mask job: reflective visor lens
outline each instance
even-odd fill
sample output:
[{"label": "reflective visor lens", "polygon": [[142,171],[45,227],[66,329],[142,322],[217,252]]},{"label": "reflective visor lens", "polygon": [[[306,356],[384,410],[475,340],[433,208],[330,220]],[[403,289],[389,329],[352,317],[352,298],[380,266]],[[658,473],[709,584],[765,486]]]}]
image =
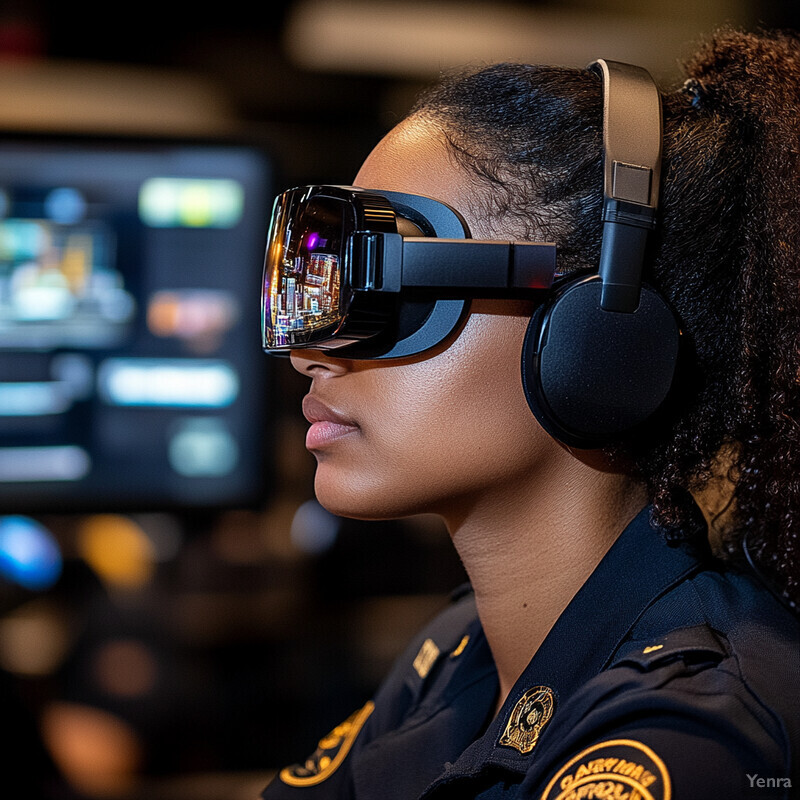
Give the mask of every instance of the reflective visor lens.
[{"label": "reflective visor lens", "polygon": [[313,194],[313,190],[306,188],[287,191],[276,200],[269,232],[265,262],[262,304],[262,323],[263,345],[266,350],[317,342],[333,336],[343,323],[350,300],[342,280],[348,238],[354,227],[353,213],[349,203],[339,198]]}]

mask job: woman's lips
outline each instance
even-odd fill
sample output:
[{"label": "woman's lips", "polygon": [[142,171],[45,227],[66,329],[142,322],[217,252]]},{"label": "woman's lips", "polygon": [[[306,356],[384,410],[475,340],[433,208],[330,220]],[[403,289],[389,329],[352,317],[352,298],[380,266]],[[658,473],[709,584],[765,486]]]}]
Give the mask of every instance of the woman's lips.
[{"label": "woman's lips", "polygon": [[303,400],[302,407],[304,416],[311,424],[306,437],[306,448],[313,451],[324,447],[343,437],[358,431],[358,424],[336,411],[330,408],[314,396],[306,395]]}]

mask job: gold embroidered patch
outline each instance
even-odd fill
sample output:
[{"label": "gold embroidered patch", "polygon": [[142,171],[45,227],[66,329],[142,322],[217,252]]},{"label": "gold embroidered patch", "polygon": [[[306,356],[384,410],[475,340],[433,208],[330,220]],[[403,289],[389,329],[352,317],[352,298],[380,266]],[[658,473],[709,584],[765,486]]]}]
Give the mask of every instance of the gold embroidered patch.
[{"label": "gold embroidered patch", "polygon": [[426,639],[423,643],[417,655],[414,660],[413,666],[421,678],[425,678],[441,652],[438,647],[431,639]]},{"label": "gold embroidered patch", "polygon": [[306,787],[320,783],[330,777],[342,763],[364,724],[374,709],[374,704],[370,701],[362,708],[354,713],[346,720],[335,728],[320,741],[316,750],[302,765],[299,764],[284,768],[279,774],[280,780],[293,787]]},{"label": "gold embroidered patch", "polygon": [[528,754],[533,750],[543,730],[552,717],[555,706],[555,698],[552,690],[546,686],[537,686],[525,692],[515,706],[509,718],[504,732],[499,740],[499,744],[512,747],[523,754]]},{"label": "gold embroidered patch", "polygon": [[605,741],[591,746],[567,762],[550,781],[541,796],[541,800],[577,800],[581,798],[613,798],[617,800],[671,800],[671,781],[664,762],[648,747],[639,741],[623,739]]}]

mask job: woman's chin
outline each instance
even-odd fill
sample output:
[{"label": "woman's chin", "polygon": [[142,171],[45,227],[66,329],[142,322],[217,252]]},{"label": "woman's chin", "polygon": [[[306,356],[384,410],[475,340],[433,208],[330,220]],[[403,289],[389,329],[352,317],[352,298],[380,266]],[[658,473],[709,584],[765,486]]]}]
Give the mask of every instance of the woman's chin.
[{"label": "woman's chin", "polygon": [[388,487],[382,487],[373,481],[353,479],[329,475],[323,467],[318,467],[314,487],[317,500],[325,509],[336,516],[364,520],[382,520],[395,519],[420,513],[416,504],[404,501],[403,493]]}]

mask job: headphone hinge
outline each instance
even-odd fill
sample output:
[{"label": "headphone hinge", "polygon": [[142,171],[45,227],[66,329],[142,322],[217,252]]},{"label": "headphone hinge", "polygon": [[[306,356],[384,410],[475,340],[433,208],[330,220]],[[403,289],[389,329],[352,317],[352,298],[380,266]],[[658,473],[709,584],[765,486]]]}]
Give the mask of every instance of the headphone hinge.
[{"label": "headphone hinge", "polygon": [[656,229],[656,212],[654,208],[618,199],[606,198],[603,206],[602,221],[623,224],[652,230]]}]

